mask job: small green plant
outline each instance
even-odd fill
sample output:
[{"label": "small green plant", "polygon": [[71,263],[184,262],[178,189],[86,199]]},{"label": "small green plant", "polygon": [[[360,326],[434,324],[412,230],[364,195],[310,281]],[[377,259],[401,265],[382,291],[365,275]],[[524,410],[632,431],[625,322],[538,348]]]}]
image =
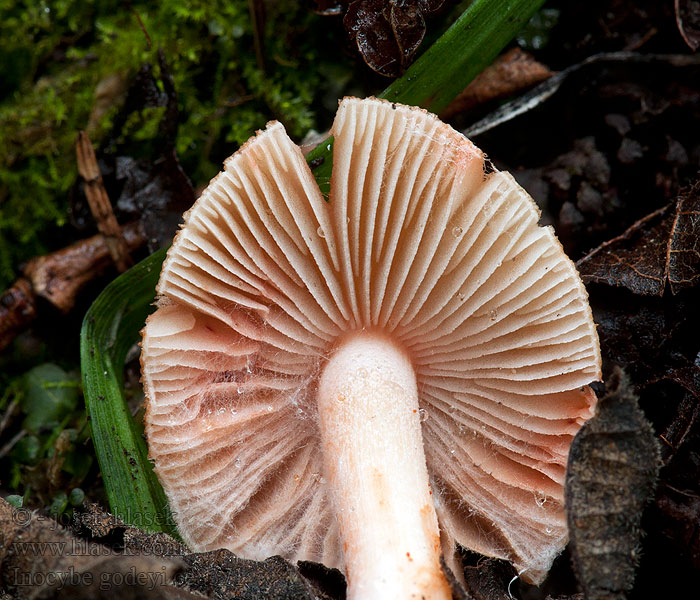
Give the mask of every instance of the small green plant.
[{"label": "small green plant", "polygon": [[[71,489],[85,481],[94,460],[91,452],[85,452],[90,440],[86,416],[80,403],[81,387],[77,374],[69,372],[52,363],[42,363],[8,383],[1,405],[4,410],[15,411],[16,418],[11,422],[16,429],[5,444],[2,457],[7,475],[3,482],[6,487],[12,490],[22,491],[22,496],[13,495],[12,503],[23,502],[36,495],[40,503],[58,506],[56,498],[68,497]],[[74,494],[71,499],[76,502],[79,497]]]}]

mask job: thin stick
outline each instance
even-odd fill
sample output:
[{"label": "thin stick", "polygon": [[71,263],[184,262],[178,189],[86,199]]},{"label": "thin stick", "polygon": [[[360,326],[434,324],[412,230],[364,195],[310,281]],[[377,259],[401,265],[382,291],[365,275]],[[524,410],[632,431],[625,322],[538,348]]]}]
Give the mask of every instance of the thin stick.
[{"label": "thin stick", "polygon": [[127,245],[123,237],[115,216],[108,196],[105,189],[93,147],[85,131],[80,131],[76,147],[78,169],[85,182],[85,193],[92,213],[97,223],[98,229],[104,236],[110,255],[120,273],[124,272],[133,264]]}]

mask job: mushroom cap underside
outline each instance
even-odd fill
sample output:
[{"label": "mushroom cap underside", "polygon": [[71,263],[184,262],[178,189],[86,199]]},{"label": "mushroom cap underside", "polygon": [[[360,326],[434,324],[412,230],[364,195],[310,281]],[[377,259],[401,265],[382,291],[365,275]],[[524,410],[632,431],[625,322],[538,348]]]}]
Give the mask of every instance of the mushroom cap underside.
[{"label": "mushroom cap underside", "polygon": [[334,345],[351,331],[378,330],[389,336],[410,355],[417,377],[426,458],[442,534],[449,548],[456,541],[473,550],[512,561],[527,581],[540,581],[568,538],[563,508],[564,473],[571,439],[594,410],[595,396],[586,385],[600,377],[600,350],[584,287],[550,227],[539,227],[537,206],[507,172],[484,172],[484,156],[470,141],[426,111],[373,99],[344,99],[333,124],[334,154],[329,200],[324,199],[302,154],[278,123],[272,123],[235,153],[188,213],[165,262],[158,287],[159,307],[147,322],[142,343],[143,378],[147,400],[146,428],[150,453],[184,539],[195,549],[226,548],[253,559],[276,554],[342,568],[342,551],[322,468],[315,400],[318,376]]}]

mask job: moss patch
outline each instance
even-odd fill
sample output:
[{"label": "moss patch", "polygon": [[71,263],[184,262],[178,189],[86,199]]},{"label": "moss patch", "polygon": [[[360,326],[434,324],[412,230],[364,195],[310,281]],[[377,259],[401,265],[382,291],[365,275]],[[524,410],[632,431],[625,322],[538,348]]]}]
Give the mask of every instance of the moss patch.
[{"label": "moss patch", "polygon": [[[71,0],[28,1],[0,0],[0,289],[8,286],[22,260],[62,245],[74,235],[68,229],[68,193],[76,177],[74,144],[78,130],[87,128],[96,146],[111,136],[120,152],[135,155],[146,152],[157,133],[160,110],[151,108],[131,117],[119,132],[110,131],[128,83],[145,61],[157,66],[157,48],[162,46],[179,94],[180,124],[176,147],[185,170],[196,184],[204,183],[218,171],[222,160],[272,117],[283,121],[293,137],[300,138],[310,128],[327,126],[335,107],[335,100],[351,84],[353,63],[333,39],[333,28],[328,21],[308,11],[306,3],[283,1],[265,4],[267,12],[257,37],[247,0],[168,0],[127,3],[116,1],[88,3]],[[260,57],[255,51],[256,37],[261,49]]]}]

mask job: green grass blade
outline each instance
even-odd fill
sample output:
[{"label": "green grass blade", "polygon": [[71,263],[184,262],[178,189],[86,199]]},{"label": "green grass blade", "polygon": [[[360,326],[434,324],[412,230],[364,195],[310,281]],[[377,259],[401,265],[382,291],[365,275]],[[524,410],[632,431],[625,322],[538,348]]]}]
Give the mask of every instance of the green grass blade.
[{"label": "green grass blade", "polygon": [[147,450],[141,425],[131,416],[124,397],[123,386],[123,367],[128,350],[138,338],[138,333],[152,309],[154,290],[165,254],[165,249],[155,253],[110,283],[92,305],[84,319],[81,332],[81,359],[83,384],[86,407],[91,423],[93,441],[112,512],[127,523],[139,526],[147,530],[176,533],[169,514],[167,500],[147,457]]},{"label": "green grass blade", "polygon": [[[104,290],[86,314],[81,333],[81,357],[85,400],[92,427],[92,435],[111,509],[128,523],[150,530],[175,532],[167,508],[167,500],[148,460],[141,425],[134,420],[128,411],[123,393],[122,376],[126,352],[138,339],[146,317],[151,311],[155,288],[165,252],[159,251],[119,277]],[[406,74],[392,83],[380,96],[398,103],[421,106],[438,113],[487,65],[514,36],[544,0],[475,0],[463,14],[409,69]],[[332,139],[328,139],[307,156],[322,192],[328,194],[332,163]]]},{"label": "green grass blade", "polygon": [[413,63],[402,77],[394,81],[380,96],[391,101],[423,107],[435,113],[442,111],[485,67],[489,65],[525,24],[536,10],[543,4],[545,0],[475,0],[461,16],[418,60]]}]

